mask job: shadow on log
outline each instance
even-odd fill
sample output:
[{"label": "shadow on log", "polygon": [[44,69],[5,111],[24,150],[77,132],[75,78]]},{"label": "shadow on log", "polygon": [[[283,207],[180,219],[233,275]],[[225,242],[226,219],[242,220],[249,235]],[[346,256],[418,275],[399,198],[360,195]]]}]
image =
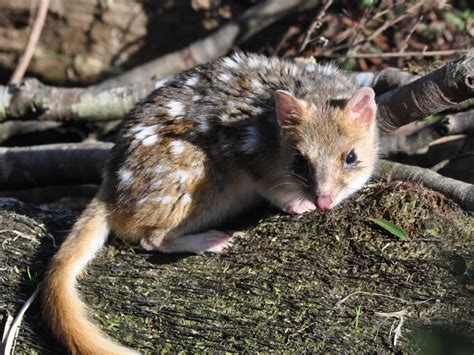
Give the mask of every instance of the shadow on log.
[{"label": "shadow on log", "polygon": [[[472,353],[472,343],[466,334],[473,329],[472,240],[474,221],[459,208],[441,195],[411,183],[375,183],[332,212],[310,214],[297,217],[269,213],[251,227],[229,226],[237,230],[234,247],[221,255],[171,256],[144,253],[113,240],[94,261],[80,284],[80,291],[90,308],[91,317],[112,337],[147,354],[161,351],[300,352],[361,353],[414,352],[427,344],[418,335],[437,325],[454,330],[457,347]],[[58,245],[77,215],[71,212],[28,206],[11,199],[0,200],[0,245],[2,313],[15,314],[34,289],[55,249],[48,233],[55,235]],[[17,338],[16,353],[58,353],[61,348],[54,342],[39,316],[39,306],[35,304],[27,313]],[[410,241],[401,241],[368,221],[369,217],[388,219],[409,233]],[[393,347],[395,328],[401,320],[395,316],[381,317],[380,313],[404,314],[397,347]],[[448,337],[438,336],[437,340],[443,342]]]}]

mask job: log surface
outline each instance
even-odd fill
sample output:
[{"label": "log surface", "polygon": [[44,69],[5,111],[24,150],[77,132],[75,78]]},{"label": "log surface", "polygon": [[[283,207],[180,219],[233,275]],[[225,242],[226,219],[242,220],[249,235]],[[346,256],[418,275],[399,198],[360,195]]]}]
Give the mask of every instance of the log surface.
[{"label": "log surface", "polygon": [[[367,353],[413,352],[420,349],[419,332],[441,325],[462,334],[473,328],[472,270],[468,267],[472,254],[472,235],[474,220],[441,195],[411,183],[376,183],[335,210],[327,213],[318,212],[299,217],[270,213],[248,226],[234,224],[227,227],[238,231],[233,248],[220,255],[174,256],[144,253],[114,240],[99,254],[80,283],[80,291],[90,308],[91,315],[110,336],[145,353],[164,351],[296,352]],[[77,215],[71,212],[21,204],[15,200],[2,199],[0,206],[0,266],[0,289],[2,313],[15,314],[34,289],[55,249],[48,233],[55,236],[58,245]],[[36,303],[28,312],[19,332],[16,353],[61,353],[39,316],[39,307]],[[390,330],[395,319],[382,319],[374,312],[396,312],[407,311],[398,345],[394,348]],[[369,217],[386,218],[409,232],[410,241],[402,241],[371,223]]]}]

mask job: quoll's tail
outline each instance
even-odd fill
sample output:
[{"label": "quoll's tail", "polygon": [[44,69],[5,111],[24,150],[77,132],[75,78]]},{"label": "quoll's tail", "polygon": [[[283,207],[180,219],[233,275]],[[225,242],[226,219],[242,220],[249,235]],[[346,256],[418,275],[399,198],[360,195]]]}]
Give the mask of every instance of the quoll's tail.
[{"label": "quoll's tail", "polygon": [[88,206],[74,226],[72,231],[53,258],[44,282],[42,293],[43,317],[50,325],[54,334],[73,354],[138,354],[106,338],[100,330],[92,323],[87,318],[85,305],[81,301],[76,289],[76,279],[88,263],[106,242],[109,230],[105,203],[96,197]]}]

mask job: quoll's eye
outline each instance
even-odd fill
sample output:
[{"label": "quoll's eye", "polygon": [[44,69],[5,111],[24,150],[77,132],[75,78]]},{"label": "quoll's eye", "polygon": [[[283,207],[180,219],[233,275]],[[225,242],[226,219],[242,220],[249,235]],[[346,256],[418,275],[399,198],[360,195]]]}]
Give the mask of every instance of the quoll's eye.
[{"label": "quoll's eye", "polygon": [[350,168],[354,167],[357,163],[357,156],[353,149],[352,149],[345,155],[344,166],[346,168]]}]

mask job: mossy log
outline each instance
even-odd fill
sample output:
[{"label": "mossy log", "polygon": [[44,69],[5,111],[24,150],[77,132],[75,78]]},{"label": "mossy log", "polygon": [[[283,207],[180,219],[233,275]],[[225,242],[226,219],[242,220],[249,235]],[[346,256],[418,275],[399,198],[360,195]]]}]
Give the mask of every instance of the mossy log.
[{"label": "mossy log", "polygon": [[[227,227],[236,230],[234,247],[219,255],[175,256],[145,253],[114,240],[99,254],[80,283],[80,291],[90,308],[91,317],[112,337],[145,353],[165,351],[293,352],[366,353],[412,353],[424,346],[419,334],[437,326],[454,330],[455,345],[470,354],[473,349],[473,244],[474,220],[441,195],[411,183],[374,183],[360,194],[331,212],[317,212],[298,217],[266,212],[256,223],[250,221],[254,214],[238,218],[248,226],[235,224]],[[52,234],[58,245],[76,217],[75,213],[29,206],[10,200],[2,200],[0,211],[0,276],[1,312],[15,314],[37,285],[54,250]],[[64,351],[53,339],[39,316],[39,305],[35,304],[28,311],[17,337],[16,353],[60,353]],[[408,232],[410,240],[400,240],[369,221],[369,217],[388,219]],[[403,324],[397,346],[393,345],[393,326],[399,324],[399,318],[382,318],[379,312],[403,314]],[[438,343],[448,339],[443,336],[437,338]]]}]

